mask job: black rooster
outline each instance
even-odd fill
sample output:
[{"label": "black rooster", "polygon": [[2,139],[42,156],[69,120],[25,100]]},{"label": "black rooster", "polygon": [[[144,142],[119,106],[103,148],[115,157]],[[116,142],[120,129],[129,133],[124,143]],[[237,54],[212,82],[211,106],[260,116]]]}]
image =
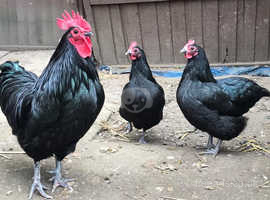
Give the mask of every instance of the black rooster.
[{"label": "black rooster", "polygon": [[66,31],[56,49],[43,73],[38,77],[34,74],[27,71],[16,62],[6,62],[0,66],[0,102],[2,111],[6,116],[9,124],[12,128],[13,134],[17,136],[18,141],[23,150],[34,160],[34,179],[29,196],[30,200],[36,188],[42,196],[46,198],[53,198],[44,192],[45,187],[40,183],[40,160],[47,158],[54,155],[56,160],[56,166],[54,179],[53,192],[58,186],[69,187],[67,183],[70,180],[62,178],[61,171],[61,162],[65,156],[74,151],[77,143],[84,135],[91,126],[97,117],[103,105],[104,99],[104,92],[97,73],[96,67],[92,61],[92,45],[90,37],[91,26],[77,13],[72,12],[72,17],[65,11],[66,17],[63,13],[64,20],[58,19],[57,23],[60,28]]},{"label": "black rooster", "polygon": [[138,129],[143,129],[143,135],[138,142],[142,143],[146,143],[144,139],[145,135],[145,131],[151,128],[156,125],[162,120],[163,114],[163,109],[165,102],[164,92],[162,88],[156,81],[153,77],[144,52],[140,47],[138,47],[136,42],[132,42],[126,54],[129,55],[132,62],[131,72],[130,74],[129,81],[123,89],[121,99],[121,106],[119,110],[120,114],[123,118],[129,122],[128,127],[128,132],[132,131],[132,124]]},{"label": "black rooster", "polygon": [[[179,106],[187,120],[194,126],[199,129],[208,133],[209,137],[207,147],[208,148],[207,153],[216,155],[223,140],[229,140],[237,137],[246,126],[247,118],[241,116],[248,111],[258,100],[264,96],[270,96],[270,92],[266,89],[261,87],[253,81],[246,78],[234,77],[217,80],[215,80],[210,70],[209,64],[204,49],[197,45],[196,45],[194,40],[190,40],[181,51],[188,60],[188,62],[184,70],[183,75],[177,90],[177,101]],[[217,145],[213,145],[213,137],[219,138]]]}]

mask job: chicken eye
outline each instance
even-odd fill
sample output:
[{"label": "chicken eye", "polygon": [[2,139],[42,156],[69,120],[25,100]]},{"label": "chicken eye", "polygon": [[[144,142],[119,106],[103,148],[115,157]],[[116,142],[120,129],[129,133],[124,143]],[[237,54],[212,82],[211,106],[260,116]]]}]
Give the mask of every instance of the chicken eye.
[{"label": "chicken eye", "polygon": [[74,30],[74,34],[78,34],[78,30]]},{"label": "chicken eye", "polygon": [[140,50],[138,48],[134,48],[134,53],[138,54],[139,52],[140,54]]},{"label": "chicken eye", "polygon": [[195,50],[195,47],[190,47],[190,50],[193,51]]}]

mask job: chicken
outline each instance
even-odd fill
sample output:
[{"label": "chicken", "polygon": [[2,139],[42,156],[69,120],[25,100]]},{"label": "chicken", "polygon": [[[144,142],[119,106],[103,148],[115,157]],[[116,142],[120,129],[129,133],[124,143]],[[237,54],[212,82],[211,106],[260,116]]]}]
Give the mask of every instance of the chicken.
[{"label": "chicken", "polygon": [[72,11],[72,17],[65,10],[64,19],[57,19],[57,23],[60,29],[66,30],[60,41],[47,66],[39,77],[32,73],[26,70],[16,62],[12,62],[8,61],[0,66],[0,102],[1,108],[6,117],[8,122],[12,129],[12,133],[16,136],[21,147],[34,161],[34,179],[29,196],[30,200],[35,190],[38,190],[41,195],[46,198],[53,198],[44,192],[45,187],[40,183],[40,161],[54,155],[56,160],[55,176],[52,178],[54,182],[52,192],[59,186],[71,188],[67,183],[70,179],[63,179],[61,172],[61,162],[67,155],[75,150],[76,144],[85,134],[94,122],[98,115],[103,105],[104,99],[104,92],[97,73],[92,56],[91,27],[79,14]]},{"label": "chicken", "polygon": [[[253,81],[246,78],[238,77],[234,77],[217,80],[212,75],[204,49],[197,45],[196,45],[194,40],[189,40],[188,42],[181,51],[188,60],[187,64],[184,70],[183,75],[178,87],[176,95],[178,104],[186,119],[194,126],[202,131],[208,132],[209,136],[206,153],[216,155],[219,151],[220,146],[223,140],[230,140],[238,136],[245,127],[248,119],[242,115],[248,111],[259,99],[265,96],[270,96],[270,92],[266,89],[260,86]],[[218,138],[217,146],[213,144],[213,137]]]},{"label": "chicken", "polygon": [[134,127],[138,129],[143,129],[143,134],[139,141],[141,143],[146,143],[144,139],[145,135],[145,131],[151,128],[156,125],[162,120],[163,116],[163,108],[165,104],[165,100],[163,88],[159,85],[153,77],[144,52],[137,44],[136,42],[132,42],[127,52],[126,53],[130,58],[132,62],[131,71],[129,78],[129,82],[125,85],[122,92],[121,101],[121,106],[119,110],[120,114],[124,119],[128,121],[128,132],[132,131],[132,122]]}]

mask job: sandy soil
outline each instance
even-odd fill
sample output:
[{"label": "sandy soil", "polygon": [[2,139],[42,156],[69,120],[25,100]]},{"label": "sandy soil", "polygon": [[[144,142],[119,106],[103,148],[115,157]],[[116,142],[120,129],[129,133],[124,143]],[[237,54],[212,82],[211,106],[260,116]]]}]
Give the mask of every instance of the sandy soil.
[{"label": "sandy soil", "polygon": [[[238,138],[223,143],[220,154],[215,158],[211,156],[200,155],[207,141],[207,134],[199,131],[193,132],[194,128],[185,120],[175,100],[175,93],[179,79],[157,77],[157,81],[163,86],[166,94],[166,105],[164,111],[164,118],[160,124],[149,130],[147,138],[148,144],[138,144],[138,138],[142,132],[135,130],[127,136],[124,132],[125,121],[120,117],[118,112],[121,90],[128,79],[128,75],[111,75],[101,74],[101,78],[106,94],[106,102],[98,119],[82,140],[78,143],[76,151],[64,160],[64,173],[66,177],[77,179],[71,183],[73,192],[59,188],[52,195],[50,191],[48,193],[58,200],[160,200],[188,200],[195,199],[204,200],[213,199],[226,200],[230,199],[239,200],[270,200],[270,103],[269,98],[262,98],[246,115],[249,119],[247,127]],[[26,199],[32,182],[33,168],[33,161],[24,154],[1,154],[0,159],[0,199],[17,200]],[[48,61],[51,51],[33,52],[18,52],[0,56],[0,63],[8,59],[19,60],[27,68],[39,74],[45,66]],[[17,142],[16,138],[11,134],[11,130],[7,123],[5,116],[1,112],[0,117],[0,151],[17,152],[22,151]],[[53,184],[48,180],[51,175],[47,172],[54,168],[54,159],[50,158],[43,161],[41,170],[42,182],[51,188]],[[261,77],[249,77],[265,87],[270,89],[270,79]],[[35,192],[34,200],[43,199]]]}]

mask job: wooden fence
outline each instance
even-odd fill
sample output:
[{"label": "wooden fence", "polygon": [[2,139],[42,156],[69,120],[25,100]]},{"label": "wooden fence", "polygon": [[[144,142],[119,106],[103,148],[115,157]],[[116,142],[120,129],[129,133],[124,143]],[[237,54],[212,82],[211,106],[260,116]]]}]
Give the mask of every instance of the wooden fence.
[{"label": "wooden fence", "polygon": [[0,47],[28,47],[36,46],[40,47],[55,46],[63,32],[58,30],[55,24],[55,18],[61,15],[64,9],[73,9],[78,10],[85,15],[92,26],[94,34],[93,38],[95,54],[102,63],[110,65],[115,64],[129,64],[128,58],[123,54],[127,49],[130,42],[136,40],[144,49],[148,57],[149,62],[157,64],[184,63],[184,57],[178,53],[188,39],[193,38],[199,44],[205,48],[211,63],[270,61],[270,37],[269,33],[270,25],[270,0],[0,0]]},{"label": "wooden fence", "polygon": [[60,17],[64,9],[70,10],[73,9],[77,10],[78,4],[76,0],[0,0],[0,49],[35,48],[54,48],[64,31],[59,30],[56,25],[56,17]]},{"label": "wooden fence", "polygon": [[126,1],[122,0],[84,0],[84,4],[88,19],[95,28],[96,40],[95,50],[99,58],[106,64],[121,64],[129,62],[123,53],[127,48],[130,41],[136,40],[145,50],[149,59],[150,63],[185,63],[183,56],[179,55],[179,49],[183,47],[187,40],[191,38],[195,39],[197,43],[205,47],[209,58],[211,62],[219,63],[226,62],[243,62],[266,61],[270,59],[269,30],[270,0],[174,0],[170,1],[162,0],[130,0]]}]

